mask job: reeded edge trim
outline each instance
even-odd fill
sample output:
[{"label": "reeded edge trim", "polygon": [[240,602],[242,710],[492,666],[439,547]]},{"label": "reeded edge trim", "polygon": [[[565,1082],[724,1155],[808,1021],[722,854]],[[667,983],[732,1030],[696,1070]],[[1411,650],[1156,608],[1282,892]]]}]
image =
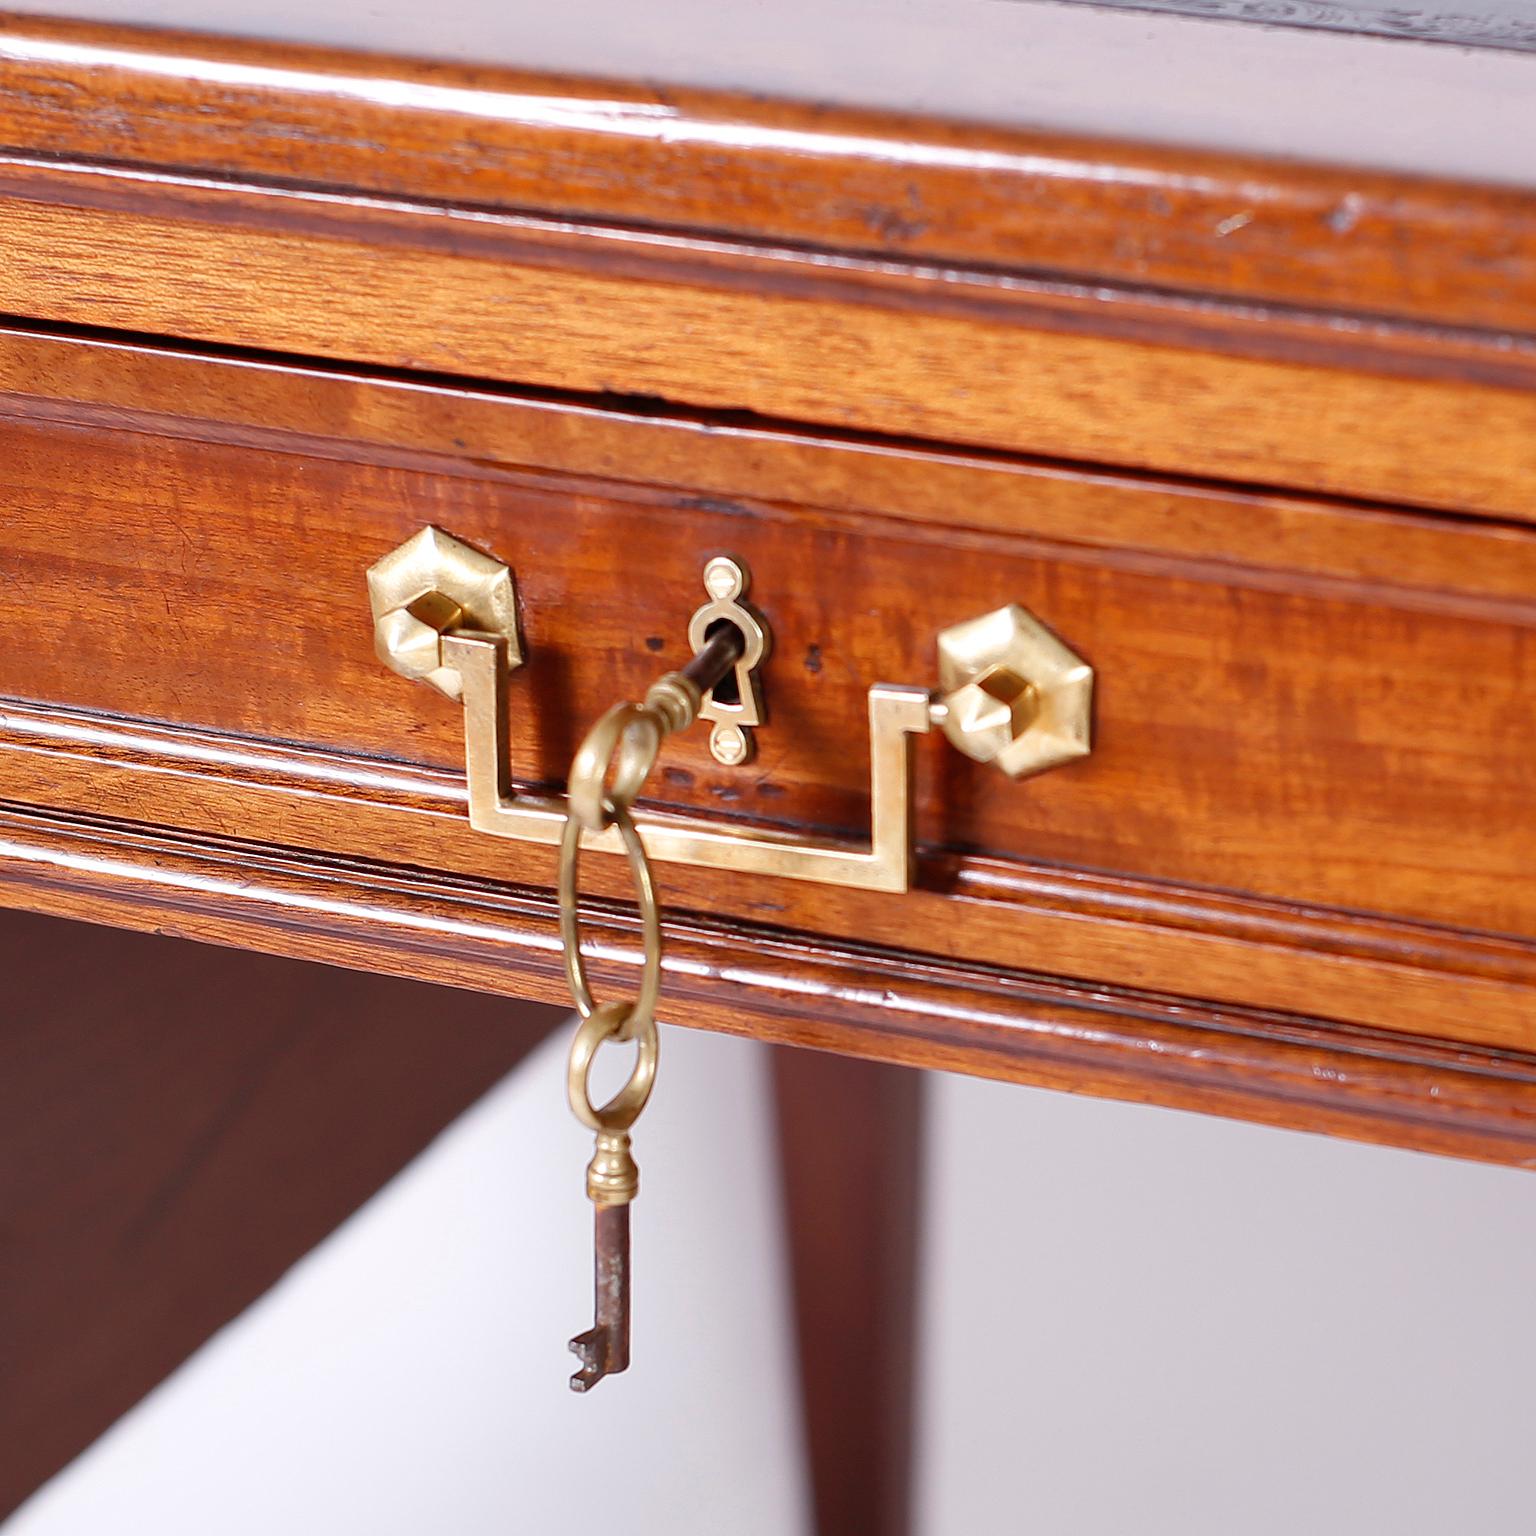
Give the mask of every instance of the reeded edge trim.
[{"label": "reeded edge trim", "polygon": [[[741,944],[728,927],[689,921],[670,925],[665,1015],[675,1022],[879,1059],[1165,1105],[1469,1158],[1536,1167],[1536,1056],[1430,1043],[1301,1016],[1223,1007],[1189,999],[1087,985],[1021,972],[991,972],[802,940]],[[172,838],[101,820],[0,808],[0,904],[524,997],[556,1000],[562,995],[556,906],[547,894],[209,838]],[[612,975],[630,970],[633,919],[608,907],[590,919],[594,961]]]},{"label": "reeded edge trim", "polygon": [[[1285,1012],[1317,1009],[1342,1022],[1419,1037],[1525,1049],[1536,1008],[1536,944],[1511,938],[1200,889],[923,849],[914,890],[900,898],[849,893],[839,908],[865,950],[1004,970],[1017,953],[1071,955],[1073,972],[1156,989],[1174,977],[1197,976],[1208,997]],[[0,796],[66,816],[90,815],[104,800],[121,804],[122,775],[132,775],[135,814],[178,836],[200,836],[207,825],[260,846],[295,835],[294,810],[320,811],[324,850],[308,857],[360,857],[379,847],[431,849],[437,878],[481,883],[492,870],[503,881],[544,881],[551,873],[541,850],[484,838],[470,830],[462,773],[11,700],[0,700]],[[969,934],[964,949],[921,958],[904,947],[908,910],[917,904],[942,928],[965,906]],[[780,929],[727,914],[745,945],[770,940]],[[685,871],[675,877],[672,909],[687,910],[691,888]],[[795,931],[793,943],[845,942],[837,934]],[[611,895],[627,888],[596,866],[597,890]],[[437,825],[427,845],[411,841],[424,816]],[[1067,929],[1076,947],[1063,949]]]}]

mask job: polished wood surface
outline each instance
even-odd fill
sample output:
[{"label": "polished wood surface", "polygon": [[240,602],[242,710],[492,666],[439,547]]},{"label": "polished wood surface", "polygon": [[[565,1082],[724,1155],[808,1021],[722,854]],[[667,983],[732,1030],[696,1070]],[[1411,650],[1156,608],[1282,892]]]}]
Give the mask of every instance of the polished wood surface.
[{"label": "polished wood surface", "polygon": [[412,1159],[431,1138],[518,1062],[563,1015],[553,1010],[266,957],[0,912],[0,960],[7,988],[0,1051],[0,1395],[0,1518],[85,1447]]},{"label": "polished wood surface", "polygon": [[[874,109],[921,141],[924,119],[941,118],[1041,132],[1363,166],[1530,187],[1536,172],[1524,150],[1536,118],[1527,61],[1506,55],[1255,26],[1219,26],[1175,16],[1116,15],[1043,0],[904,0],[898,7],[872,0],[780,0],[772,7],[680,0],[638,14],[626,0],[586,0],[578,7],[493,0],[444,0],[430,8],[397,2],[360,7],[356,0],[223,0],[213,15],[203,0],[25,0],[24,41],[102,65],[118,39],[160,58],[135,58],[132,66],[233,86],[250,84],[243,71],[207,57],[223,40],[192,39],[190,68],[180,41],[122,26],[208,28],[254,40],[313,45],[282,55],[311,91],[339,93],[316,48],[343,48],[342,70],[359,74],[354,94],[399,105],[412,66],[356,50],[377,50],[486,72],[497,64],[554,80],[583,76],[577,102],[608,90],[587,80],[647,83],[657,101],[630,129],[658,138],[684,137],[693,125],[680,113],[682,134],[669,134],[670,102],[695,90],[731,93],[721,139],[735,148],[731,128],[752,125],[751,105],[767,100]],[[35,14],[113,22],[112,29],[69,28],[62,39],[36,37]],[[1524,0],[1461,0],[1457,12],[1502,5],[1519,10]],[[1430,18],[1421,11],[1396,13],[1398,25],[1424,27]],[[1287,11],[1290,19],[1340,9],[1326,2]],[[1272,0],[1248,0],[1249,16],[1283,9]]]},{"label": "polished wood surface", "polygon": [[[1198,988],[1200,995],[1429,1035],[1509,1044],[1523,1039],[1531,1018],[1532,958],[1528,943],[1186,889],[1182,890],[1020,864],[926,854],[918,870],[923,883],[899,901],[850,892],[829,899],[829,910],[862,941],[898,954],[918,934],[923,952],[1008,968],[1024,965],[1170,993]],[[551,859],[470,833],[458,776],[350,758],[11,704],[1,734],[11,792],[80,809],[89,836],[91,808],[105,804],[139,822],[179,828],[213,825],[283,859],[300,838],[370,861],[385,850],[442,861],[447,852],[496,890],[511,876],[527,890],[550,889]],[[731,907],[717,881],[671,866],[663,890],[671,906],[698,907],[709,893],[726,912]],[[786,935],[737,891],[738,905],[759,921],[738,931],[741,952]],[[14,843],[6,855],[27,862],[73,866],[66,848]],[[590,885],[601,895],[627,897],[622,873],[594,859]],[[140,881],[133,864],[109,859],[115,878]],[[420,862],[403,866],[397,878],[408,885]],[[669,931],[692,932],[691,919],[681,915]],[[721,996],[734,1007],[734,991],[723,977]]]},{"label": "polished wood surface", "polygon": [[[575,83],[231,45],[14,23],[0,28],[2,304],[18,318],[0,336],[0,595],[12,632],[68,636],[10,652],[0,728],[0,797],[11,803],[6,900],[142,923],[173,912],[206,937],[551,997],[550,854],[468,831],[455,707],[386,673],[372,653],[360,576],[376,557],[429,521],[503,556],[518,570],[531,663],[512,685],[514,768],[521,782],[557,785],[584,724],[678,659],[707,555],[745,556],[776,638],[761,759],[745,774],[719,769],[696,739],[672,747],[652,799],[700,815],[861,835],[867,823],[862,697],[871,682],[933,683],[936,630],[1010,599],[1026,602],[1090,659],[1100,676],[1094,757],[1018,786],[928,741],[919,754],[919,888],[901,899],[668,869],[664,884],[675,954],[703,941],[711,970],[673,985],[677,1017],[701,1022],[766,955],[771,986],[818,1001],[753,1000],[727,1025],[814,1043],[1523,1161],[1527,1053],[1536,1050],[1533,783],[1536,413],[1531,205],[1521,193],[634,89],[598,96]],[[905,1025],[859,1011],[846,976],[911,978]],[[272,876],[233,892],[216,872],[238,847]],[[594,891],[622,897],[622,872],[596,860]],[[70,112],[86,81],[111,110]]]},{"label": "polished wood surface", "polygon": [[686,231],[640,232],[454,207],[16,160],[0,160],[0,304],[7,313],[207,343],[512,382],[602,397],[641,395],[684,405],[891,435],[1530,519],[1528,486],[1536,465],[1536,352],[1500,333],[1427,327],[1338,314],[1188,302],[1150,289],[1105,292],[980,269],[715,242]]},{"label": "polished wood surface", "polygon": [[[1343,164],[1296,164],[1303,126],[1292,112],[1282,160],[1190,149],[1171,131],[1132,142],[991,126],[984,109],[957,121],[837,107],[823,88],[805,104],[636,80],[591,80],[208,36],[0,15],[0,142],[34,153],[231,180],[284,181],[312,188],[698,233],[856,254],[869,252],[1110,284],[1508,330],[1531,329],[1536,310],[1536,200],[1530,191],[1360,170],[1360,137],[1332,145]],[[1052,16],[994,4],[950,25],[974,36],[988,9],[1040,34]],[[801,60],[834,65],[831,87],[851,88],[847,56],[793,48]],[[527,56],[530,17],[518,13],[508,57]],[[1014,69],[1003,97],[1013,115],[1031,107]],[[1434,121],[1429,89],[1417,93],[1415,131]],[[365,47],[402,18],[370,17]],[[472,30],[482,40],[507,13],[498,5]],[[433,46],[449,41],[439,15],[419,39]],[[977,46],[965,63],[969,80],[990,62]],[[1235,113],[1223,125],[1226,143],[1242,126]],[[1387,49],[1406,75],[1414,61]],[[714,27],[713,42],[728,43],[730,28]],[[1390,139],[1411,140],[1399,118]]]},{"label": "polished wood surface", "polygon": [[[525,782],[558,783],[585,722],[680,656],[704,558],[724,548],[748,558],[778,646],[765,674],[772,720],[749,772],[719,770],[697,739],[673,743],[652,798],[711,816],[862,832],[867,822],[862,692],[874,681],[932,682],[937,629],[1010,598],[1028,601],[1101,669],[1097,751],[1089,761],[1017,786],[929,741],[920,760],[921,890],[903,899],[667,869],[670,902],[757,923],[948,954],[1513,1047],[1531,1043],[1532,895],[1530,632],[1533,534],[1204,488],[632,415],[14,334],[0,346],[7,605],[68,616],[74,646],[25,648],[11,662],[11,693],[67,701],[84,716],[13,706],[0,724],[0,787],[10,799],[370,858],[381,847],[422,866],[549,886],[553,854],[472,834],[463,820],[459,711],[382,669],[373,653],[360,580],[366,564],[429,520],[506,556],[518,570],[531,661],[513,684],[514,765]],[[857,569],[877,602],[849,611],[844,569]],[[622,893],[623,873],[597,862],[598,887]],[[71,541],[56,538],[58,507],[69,506]]]},{"label": "polished wood surface", "polygon": [[[381,668],[357,600],[359,572],[430,520],[511,562],[518,573],[528,660],[512,691],[512,766],[521,783],[558,783],[588,722],[686,658],[686,619],[704,598],[700,574],[709,555],[726,551],[747,561],[776,645],[762,676],[772,715],[750,769],[735,773],[712,764],[702,732],[675,747],[648,799],[716,814],[868,836],[866,691],[874,682],[936,683],[935,638],[943,626],[1018,600],[1086,654],[1101,676],[1094,756],[1023,785],[958,759],[939,737],[922,742],[918,838],[935,849],[1016,858],[1347,908],[1370,878],[1372,911],[1496,932],[1536,936],[1535,836],[1518,827],[1536,784],[1536,652],[1520,627],[1392,606],[1387,588],[1370,601],[1125,568],[1112,554],[856,519],[773,505],[702,506],[686,493],[438,473],[333,459],[308,444],[286,452],[14,422],[0,425],[0,482],[12,612],[49,612],[75,636],[70,647],[23,648],[6,668],[11,693],[88,709],[448,770],[462,762],[462,712]],[[746,887],[750,911],[812,929],[825,893],[771,881]],[[55,511],[68,500],[73,541],[59,550]]]},{"label": "polished wood surface", "polygon": [[1152,570],[1195,569],[1366,597],[1383,582],[1415,607],[1526,621],[1536,612],[1536,577],[1523,533],[1492,520],[1469,521],[1301,494],[965,450],[689,411],[645,399],[572,398],[290,360],[209,354],[102,333],[49,334],[0,324],[0,394],[21,397],[9,410],[104,429],[137,425],[162,436],[214,435],[273,450],[294,436],[364,446],[354,450],[435,468],[455,459],[475,469],[600,473],[608,480],[687,487],[701,495],[796,503],[947,528],[1030,534],[1120,553]]},{"label": "polished wood surface", "polygon": [[[1096,668],[1095,752],[1083,762],[1016,784],[927,738],[916,752],[916,888],[900,897],[665,866],[665,1020],[833,1054],[779,1053],[776,1096],[808,1449],[821,1531],[907,1529],[921,1092],[913,1067],[953,1070],[1526,1167],[1536,1165],[1536,203],[1530,191],[845,108],[0,16],[0,876],[0,954],[13,990],[0,1059],[0,1218],[21,1259],[0,1287],[0,1508],[15,1502],[273,1280],[533,1044],[565,1001],[552,853],[468,828],[459,707],[386,671],[373,652],[365,568],[432,523],[514,566],[527,662],[509,688],[516,781],[556,789],[589,722],[681,660],[709,555],[743,558],[774,638],[756,761],[733,771],[710,759],[702,730],[668,745],[646,803],[722,823],[867,836],[866,690],[875,683],[935,685],[937,631],[1010,601],[1026,604]],[[638,927],[623,866],[594,857],[586,922],[600,990],[633,981]],[[247,949],[249,956],[53,926],[37,913]],[[453,1001],[393,977],[485,993]]]}]

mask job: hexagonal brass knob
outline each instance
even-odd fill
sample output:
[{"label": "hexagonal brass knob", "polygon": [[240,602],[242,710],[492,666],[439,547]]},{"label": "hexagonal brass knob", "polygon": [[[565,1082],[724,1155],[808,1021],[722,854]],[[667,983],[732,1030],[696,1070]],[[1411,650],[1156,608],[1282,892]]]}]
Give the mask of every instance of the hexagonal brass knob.
[{"label": "hexagonal brass knob", "polygon": [[458,672],[442,665],[442,635],[458,629],[497,635],[507,640],[507,666],[515,668],[522,662],[514,578],[508,566],[431,525],[379,560],[367,573],[377,655],[391,669],[409,678],[425,681],[452,699],[461,697],[462,685]]},{"label": "hexagonal brass knob", "polygon": [[942,631],[939,636],[940,698],[934,714],[953,746],[979,762],[994,762],[1012,777],[1023,777],[1090,753],[1093,670],[1020,605],[1011,605]]}]

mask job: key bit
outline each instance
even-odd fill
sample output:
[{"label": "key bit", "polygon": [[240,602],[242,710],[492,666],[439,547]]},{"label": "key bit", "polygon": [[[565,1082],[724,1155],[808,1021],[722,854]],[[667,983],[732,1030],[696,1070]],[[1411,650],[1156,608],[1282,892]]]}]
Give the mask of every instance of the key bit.
[{"label": "key bit", "polygon": [[596,1239],[596,1266],[593,1277],[599,1316],[594,1326],[571,1340],[571,1353],[581,1361],[581,1370],[571,1377],[571,1392],[587,1392],[606,1376],[615,1376],[630,1365],[630,1206],[599,1206],[593,1226]]},{"label": "key bit", "polygon": [[569,1346],[583,1366],[570,1380],[572,1391],[585,1392],[606,1376],[628,1368],[630,1348],[630,1204],[638,1190],[638,1173],[627,1132],[598,1132],[595,1153],[587,1169],[587,1194],[595,1206],[594,1327],[569,1341]]},{"label": "key bit", "polygon": [[569,1379],[572,1390],[585,1393],[605,1376],[622,1372],[628,1368],[630,1345],[630,1229],[628,1204],[599,1206],[595,1213],[595,1327],[571,1340],[569,1346],[583,1367]]}]

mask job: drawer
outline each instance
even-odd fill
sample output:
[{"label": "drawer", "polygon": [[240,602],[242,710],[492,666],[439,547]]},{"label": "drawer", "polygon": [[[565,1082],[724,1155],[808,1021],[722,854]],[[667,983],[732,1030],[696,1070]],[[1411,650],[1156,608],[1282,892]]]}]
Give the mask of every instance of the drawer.
[{"label": "drawer", "polygon": [[[750,765],[715,763],[701,727],[668,743],[646,803],[705,821],[867,840],[870,820],[866,694],[873,683],[935,685],[939,631],[1010,602],[1023,603],[1090,662],[1096,674],[1092,755],[1021,782],[960,756],[934,733],[916,750],[916,889],[897,895],[665,865],[662,895],[682,934],[702,923],[739,955],[786,943],[1005,976],[1041,975],[1501,1049],[1536,1046],[1533,994],[1536,533],[1518,528],[997,459],[16,333],[0,340],[0,569],[12,647],[6,661],[0,795],[14,806],[432,876],[442,891],[523,892],[548,904],[554,851],[476,834],[466,824],[461,707],[384,669],[374,652],[364,573],[375,560],[429,523],[505,560],[516,572],[527,661],[509,688],[510,761],[519,784],[557,787],[588,724],[683,660],[706,560],[724,552],[745,560],[774,645],[761,674],[768,716]],[[547,941],[515,960],[543,985],[559,974]],[[594,889],[623,896],[622,863],[593,858]]]}]

